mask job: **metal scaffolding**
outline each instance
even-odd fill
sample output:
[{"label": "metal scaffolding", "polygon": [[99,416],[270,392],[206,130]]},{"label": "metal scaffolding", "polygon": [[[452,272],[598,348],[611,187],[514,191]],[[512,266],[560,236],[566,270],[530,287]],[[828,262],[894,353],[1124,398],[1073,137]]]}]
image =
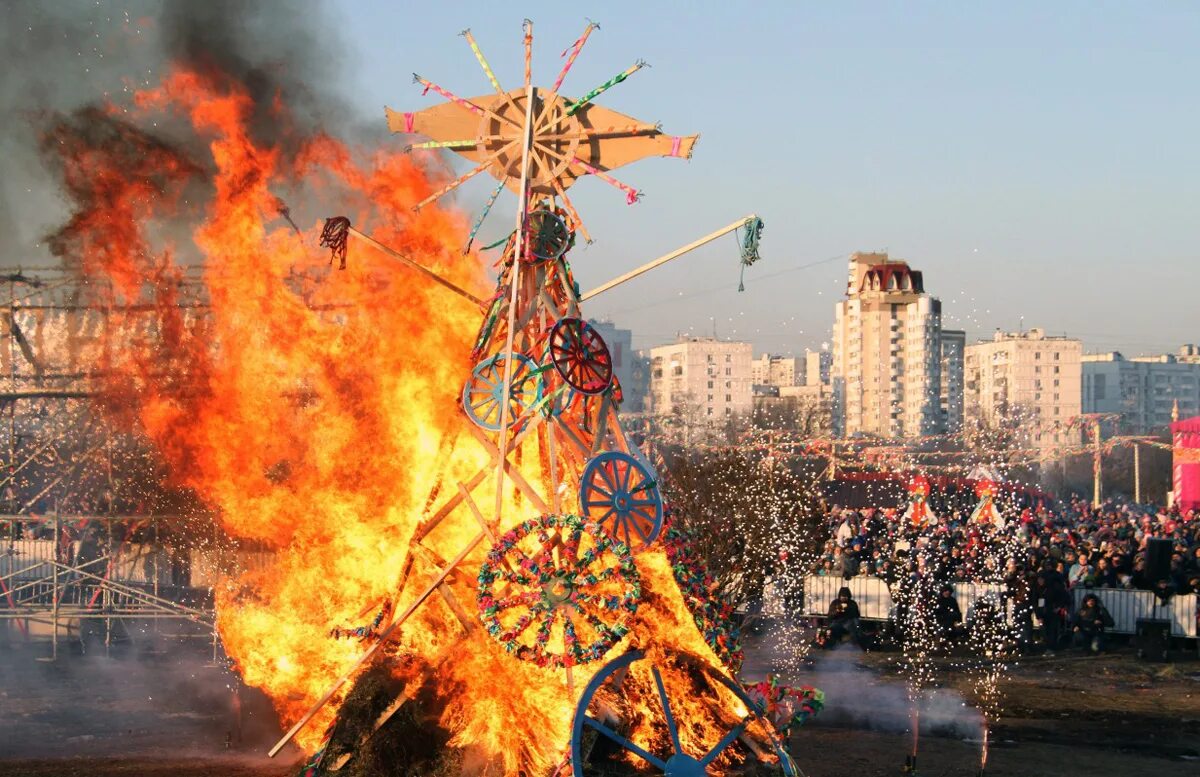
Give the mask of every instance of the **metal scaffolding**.
[{"label": "metal scaffolding", "polygon": [[[4,421],[0,513],[0,639],[45,639],[55,659],[65,637],[85,648],[102,638],[105,651],[118,641],[138,642],[139,635],[160,634],[211,639],[215,658],[218,646],[211,590],[219,569],[230,567],[230,547],[195,510],[185,518],[179,513],[185,498],[161,488],[161,465],[150,446],[135,435],[118,431],[99,409],[99,387],[116,350],[157,334],[159,311],[155,305],[114,305],[111,288],[62,269],[0,269],[6,341],[0,345],[0,419]],[[201,315],[206,303],[197,271],[178,278],[171,304],[183,309],[185,324]],[[212,532],[197,545],[196,527]],[[163,632],[165,622],[174,624],[172,631]]]}]

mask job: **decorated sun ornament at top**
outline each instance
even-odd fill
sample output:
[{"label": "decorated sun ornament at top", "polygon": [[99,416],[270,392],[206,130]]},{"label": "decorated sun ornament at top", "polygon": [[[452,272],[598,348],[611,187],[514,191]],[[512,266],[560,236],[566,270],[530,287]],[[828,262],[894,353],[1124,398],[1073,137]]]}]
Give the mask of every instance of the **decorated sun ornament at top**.
[{"label": "decorated sun ornament at top", "polygon": [[595,99],[648,65],[641,60],[580,96],[571,98],[558,91],[588,37],[598,26],[590,23],[580,37],[563,53],[564,63],[551,88],[538,88],[531,84],[531,30],[526,27],[524,86],[509,91],[502,87],[469,29],[462,33],[493,88],[493,93],[464,98],[414,73],[414,81],[447,101],[416,112],[385,111],[391,132],[421,135],[431,139],[411,145],[410,149],[447,149],[474,163],[474,167],[414,206],[418,209],[448,193],[485,171],[499,182],[471,232],[469,246],[502,187],[521,197],[524,179],[528,196],[560,199],[568,215],[568,226],[590,242],[590,238],[566,192],[579,178],[591,174],[621,191],[632,205],[643,193],[609,174],[611,170],[651,156],[689,158],[699,135],[673,136],[664,134],[657,123],[647,123],[594,103]]},{"label": "decorated sun ornament at top", "polygon": [[929,480],[924,475],[917,475],[909,482],[908,489],[910,497],[910,502],[904,516],[909,526],[915,529],[925,528],[936,523],[937,519],[928,506],[928,499],[931,489]]}]

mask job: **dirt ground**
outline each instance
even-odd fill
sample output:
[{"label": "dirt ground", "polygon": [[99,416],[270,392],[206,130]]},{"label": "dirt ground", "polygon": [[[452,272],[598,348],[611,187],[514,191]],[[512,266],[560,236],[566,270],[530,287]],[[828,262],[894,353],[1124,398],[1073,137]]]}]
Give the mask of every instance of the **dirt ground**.
[{"label": "dirt ground", "polygon": [[[1147,663],[1136,658],[1130,648],[1118,646],[1110,653],[1094,657],[1072,651],[1024,659],[1000,682],[1004,713],[990,727],[990,749],[986,774],[1003,777],[1093,777],[1097,775],[1151,775],[1163,777],[1200,776],[1200,664],[1193,644],[1188,652],[1175,651],[1171,663]],[[895,653],[840,652],[812,655],[811,670],[818,686],[830,684],[827,713],[792,737],[791,752],[807,777],[872,777],[899,774],[912,742],[910,722],[886,714],[886,696],[871,688],[904,689]],[[951,658],[936,661],[941,719],[921,728],[917,772],[925,777],[977,775],[980,765],[982,722],[971,703],[971,681],[965,671],[951,667]],[[839,674],[851,677],[853,682],[837,682]],[[797,679],[813,682],[807,670]],[[883,727],[869,721],[885,719]]]},{"label": "dirt ground", "polygon": [[[240,725],[232,701],[236,678],[197,655],[121,657],[69,656],[54,664],[37,662],[38,648],[16,648],[0,652],[0,777],[279,777],[296,774],[299,753],[285,752],[286,760],[267,760],[263,754],[278,735],[278,724],[265,701],[250,691],[242,691]],[[1025,659],[1003,681],[1004,714],[992,727],[992,746],[986,774],[1001,777],[1093,777],[1103,775],[1171,777],[1200,775],[1200,663],[1195,652],[1176,651],[1170,664],[1139,662],[1128,648],[1118,646],[1113,653],[1097,657],[1069,653]],[[815,654],[787,679],[822,686],[828,695],[826,712],[792,737],[791,749],[805,777],[870,777],[899,774],[912,742],[906,692],[893,653],[841,650]],[[940,687],[922,718],[918,767],[924,777],[976,775],[979,768],[981,722],[971,703],[968,677],[941,661],[935,672]],[[778,662],[777,645],[768,633],[750,644],[745,675],[754,678]]]}]

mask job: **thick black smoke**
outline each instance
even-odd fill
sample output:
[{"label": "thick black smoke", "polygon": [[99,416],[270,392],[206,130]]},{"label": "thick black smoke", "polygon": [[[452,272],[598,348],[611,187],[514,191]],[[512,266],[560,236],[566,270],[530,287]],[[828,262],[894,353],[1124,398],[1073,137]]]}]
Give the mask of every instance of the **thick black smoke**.
[{"label": "thick black smoke", "polygon": [[[77,124],[91,106],[126,104],[133,90],[157,83],[171,63],[182,63],[205,73],[220,73],[241,83],[256,101],[251,127],[258,141],[289,146],[318,128],[335,131],[349,118],[334,85],[341,81],[340,42],[329,32],[336,29],[323,5],[310,2],[211,0],[100,0],[61,0],[52,3],[6,0],[0,12],[0,106],[5,119],[0,125],[0,266],[42,266],[53,262],[43,240],[66,220],[69,203],[62,201],[60,171],[44,163],[51,156],[38,153],[48,132],[69,117]],[[176,131],[168,120],[154,129],[154,139],[198,159],[204,158],[194,139]],[[278,100],[288,106],[290,121],[282,122],[274,109]]]}]

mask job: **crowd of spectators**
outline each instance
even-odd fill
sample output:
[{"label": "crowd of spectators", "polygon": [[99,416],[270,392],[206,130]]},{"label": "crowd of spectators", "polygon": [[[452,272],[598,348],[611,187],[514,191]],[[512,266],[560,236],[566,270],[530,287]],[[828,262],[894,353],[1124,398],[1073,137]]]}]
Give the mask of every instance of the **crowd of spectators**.
[{"label": "crowd of spectators", "polygon": [[[997,582],[1012,575],[1005,562],[1011,560],[1028,575],[1050,570],[1063,580],[1065,589],[1084,588],[1166,589],[1169,593],[1200,592],[1200,514],[1109,499],[1097,507],[1078,497],[1058,506],[1041,505],[1008,511],[1001,506],[1002,525],[970,521],[971,509],[948,510],[934,517],[936,523],[920,530],[939,576],[947,582]],[[892,583],[912,562],[908,554],[910,530],[899,510],[834,508],[829,515],[830,536],[817,563],[817,575],[846,578],[862,575],[880,577]],[[1147,575],[1145,549],[1150,539],[1166,539],[1172,543],[1168,579],[1163,587]],[[1007,554],[994,552],[998,545],[1006,546]]]},{"label": "crowd of spectators", "polygon": [[[899,611],[910,605],[913,592],[922,589],[912,582],[923,579],[937,585],[933,616],[943,641],[952,643],[963,631],[963,618],[950,586],[956,582],[1000,583],[1017,619],[1020,645],[1032,649],[1035,623],[1040,627],[1041,647],[1050,652],[1069,642],[1092,651],[1104,650],[1105,632],[1114,622],[1098,597],[1087,593],[1076,608],[1072,590],[1109,588],[1152,590],[1164,600],[1176,594],[1200,593],[1200,514],[1109,499],[1097,507],[1078,497],[1054,507],[1043,504],[1008,510],[983,521],[972,518],[972,509],[946,509],[930,515],[922,526],[913,526],[900,510],[832,508],[829,517],[830,536],[817,563],[816,575],[847,579],[860,575],[882,578],[892,587]],[[1167,540],[1170,552],[1165,580],[1147,568],[1147,547],[1152,540]]]}]

